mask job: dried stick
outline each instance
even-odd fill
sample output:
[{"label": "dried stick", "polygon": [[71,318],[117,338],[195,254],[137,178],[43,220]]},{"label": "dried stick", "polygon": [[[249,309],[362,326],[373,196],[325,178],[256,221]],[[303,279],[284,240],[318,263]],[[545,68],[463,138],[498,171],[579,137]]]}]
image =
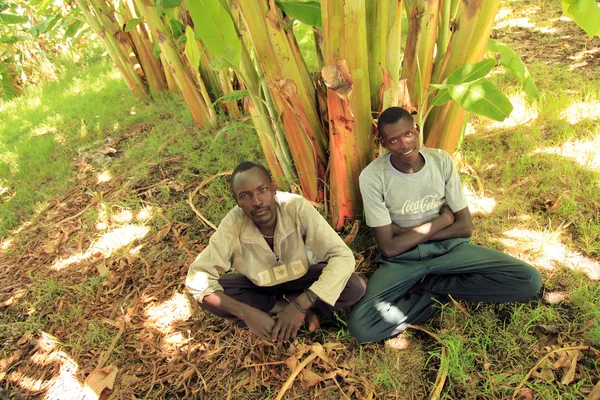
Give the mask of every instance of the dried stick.
[{"label": "dried stick", "polygon": [[421,331],[427,334],[433,338],[442,345],[442,350],[440,360],[440,367],[436,376],[436,380],[434,384],[434,387],[431,393],[430,400],[437,400],[439,399],[448,374],[448,369],[444,362],[445,352],[447,346],[437,335],[423,328],[409,324],[409,328]]},{"label": "dried stick", "polygon": [[197,215],[200,220],[208,226],[215,230],[218,228],[213,224],[197,210],[193,204],[193,199],[197,192],[217,177],[231,175],[232,171],[224,171],[206,179],[199,184],[194,191],[189,194],[187,201],[193,212]]},{"label": "dried stick", "polygon": [[313,360],[318,356],[314,352],[308,356],[303,362],[299,364],[286,381],[280,390],[275,400],[281,400],[286,392],[292,384],[296,376]]},{"label": "dried stick", "polygon": [[520,390],[531,376],[537,369],[541,364],[545,360],[551,355],[558,352],[565,351],[577,350],[586,351],[590,351],[594,352],[598,356],[600,356],[600,351],[590,346],[577,346],[573,347],[567,347],[551,351],[540,359],[530,370],[527,374],[523,380],[515,390],[511,399],[515,400]]},{"label": "dried stick", "polygon": [[107,351],[103,353],[99,360],[98,364],[96,368],[97,369],[101,369],[114,349],[116,345],[117,342],[123,334],[125,330],[125,318],[122,318],[121,324],[118,332],[111,343]]}]

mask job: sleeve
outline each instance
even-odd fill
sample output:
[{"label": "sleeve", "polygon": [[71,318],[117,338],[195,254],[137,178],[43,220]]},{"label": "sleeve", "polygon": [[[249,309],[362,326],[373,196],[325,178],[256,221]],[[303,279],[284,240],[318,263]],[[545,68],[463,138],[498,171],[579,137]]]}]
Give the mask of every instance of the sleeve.
[{"label": "sleeve", "polygon": [[305,234],[305,243],[311,250],[316,258],[321,262],[328,262],[318,280],[308,288],[326,303],[333,306],[339,298],[355,268],[355,261],[353,253],[330,225],[307,200],[303,199],[298,211],[298,216],[302,229]]},{"label": "sleeve", "polygon": [[444,168],[445,184],[445,195],[446,201],[451,210],[455,213],[463,209],[469,205],[464,194],[458,172],[453,162],[452,158],[449,154],[444,152],[445,156]]},{"label": "sleeve", "polygon": [[375,181],[367,175],[361,174],[359,178],[359,183],[365,217],[367,225],[372,228],[384,226],[391,224],[392,220],[383,196],[383,189],[381,184]]},{"label": "sleeve", "polygon": [[223,290],[222,286],[218,283],[219,275],[226,272],[231,268],[232,250],[232,246],[234,242],[232,232],[221,224],[216,231],[211,237],[208,246],[201,252],[190,266],[186,280],[186,288],[197,301],[202,302],[204,297],[216,291]]}]

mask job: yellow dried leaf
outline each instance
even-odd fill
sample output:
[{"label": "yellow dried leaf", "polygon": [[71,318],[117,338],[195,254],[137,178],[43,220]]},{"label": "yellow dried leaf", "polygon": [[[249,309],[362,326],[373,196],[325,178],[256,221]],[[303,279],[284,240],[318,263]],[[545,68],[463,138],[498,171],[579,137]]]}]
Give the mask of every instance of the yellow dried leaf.
[{"label": "yellow dried leaf", "polygon": [[101,393],[106,389],[113,389],[114,383],[118,370],[116,366],[112,365],[104,368],[95,370],[89,374],[84,383],[85,387],[86,399],[98,399]]},{"label": "yellow dried leaf", "polygon": [[565,385],[569,385],[574,379],[577,363],[578,357],[578,353],[574,351],[574,355],[571,361],[571,362],[570,366],[568,370],[561,380],[561,383]]},{"label": "yellow dried leaf", "polygon": [[590,393],[587,398],[587,400],[600,400],[600,381],[599,379],[596,385],[595,385],[593,389]]},{"label": "yellow dried leaf", "polygon": [[309,387],[313,386],[322,381],[322,378],[317,374],[308,369],[304,369],[301,373],[301,380]]},{"label": "yellow dried leaf", "polygon": [[169,223],[158,232],[154,237],[154,242],[157,243],[161,241],[167,236],[171,229],[171,224]]},{"label": "yellow dried leaf", "polygon": [[51,254],[55,253],[59,246],[61,241],[61,238],[57,238],[52,240],[51,240],[42,246],[42,248],[46,254]]},{"label": "yellow dried leaf", "polygon": [[541,371],[534,371],[532,375],[533,377],[544,380],[545,381],[550,382],[555,380],[555,376],[553,372],[550,368],[542,368]]}]

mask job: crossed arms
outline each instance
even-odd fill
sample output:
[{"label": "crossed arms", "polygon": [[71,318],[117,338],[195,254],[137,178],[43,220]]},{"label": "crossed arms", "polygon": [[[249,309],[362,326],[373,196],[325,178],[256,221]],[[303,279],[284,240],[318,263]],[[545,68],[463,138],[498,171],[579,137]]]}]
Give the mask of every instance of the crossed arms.
[{"label": "crossed arms", "polygon": [[453,214],[448,206],[444,205],[440,211],[440,215],[431,221],[416,227],[410,228],[402,228],[393,223],[384,226],[372,228],[376,242],[381,253],[385,258],[396,256],[410,250],[420,244],[431,241],[442,240],[452,238],[467,238],[471,236],[473,228],[471,216],[467,206]]}]

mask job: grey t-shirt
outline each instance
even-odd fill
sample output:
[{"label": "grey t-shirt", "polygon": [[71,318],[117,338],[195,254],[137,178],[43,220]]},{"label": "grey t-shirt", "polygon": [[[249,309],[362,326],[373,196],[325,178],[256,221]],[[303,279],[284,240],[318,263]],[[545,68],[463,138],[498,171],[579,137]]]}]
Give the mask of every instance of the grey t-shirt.
[{"label": "grey t-shirt", "polygon": [[454,213],[468,206],[457,171],[449,154],[443,150],[428,148],[421,148],[420,152],[425,160],[425,165],[420,171],[410,174],[400,172],[391,164],[390,153],[382,155],[367,166],[360,175],[359,181],[367,225],[371,227],[386,226],[393,222],[402,227],[412,228],[430,221],[439,215],[441,207],[447,204]]}]

